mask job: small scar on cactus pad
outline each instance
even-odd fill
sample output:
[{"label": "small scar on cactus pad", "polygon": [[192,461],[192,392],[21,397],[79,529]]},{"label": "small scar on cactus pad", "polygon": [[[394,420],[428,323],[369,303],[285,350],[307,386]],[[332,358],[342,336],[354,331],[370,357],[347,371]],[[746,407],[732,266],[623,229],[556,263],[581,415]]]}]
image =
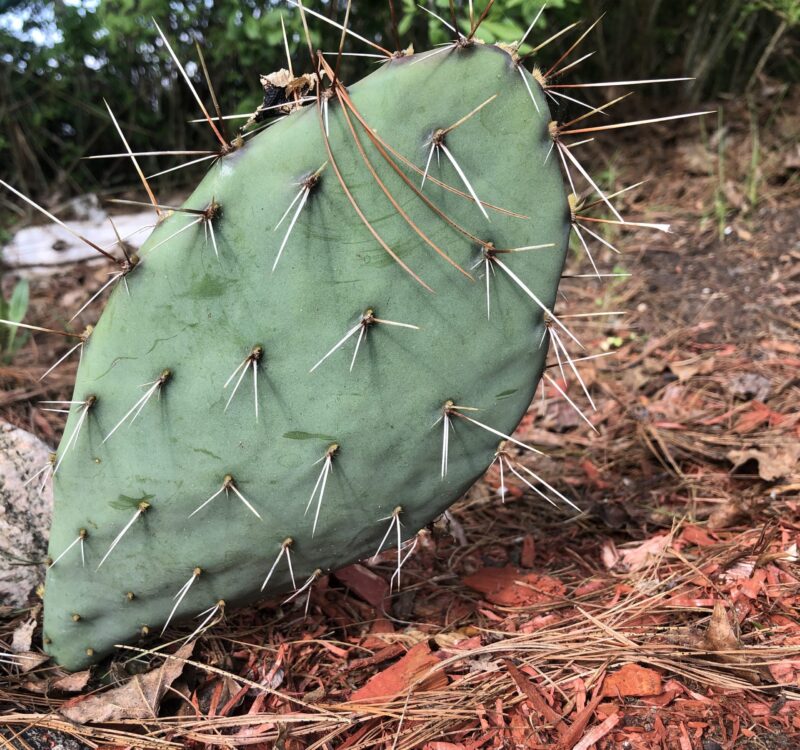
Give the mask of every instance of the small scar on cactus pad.
[{"label": "small scar on cactus pad", "polygon": [[[303,13],[333,24],[383,57],[380,68],[347,88],[320,52],[313,73],[296,76],[291,69],[262,78],[265,98],[249,124],[281,117],[228,140],[222,117],[212,118],[161,30],[160,35],[218,143],[201,157],[211,168],[182,207],[159,205],[109,107],[109,111],[159,219],[153,232],[134,256],[120,239],[121,259],[76,234],[117,267],[110,280],[79,312],[110,288],[108,303],[97,324],[78,334],[1,321],[78,340],[54,366],[78,351],[81,358],[63,439],[56,455],[34,477],[53,480],[55,499],[45,594],[44,647],[66,669],[80,669],[112,654],[116,645],[139,641],[180,622],[194,622],[193,638],[222,620],[227,608],[268,596],[309,609],[314,583],[326,572],[396,546],[395,585],[423,530],[492,466],[499,470],[501,500],[510,475],[546,500],[572,502],[518,459],[519,451],[540,452],[512,435],[542,381],[577,408],[562,386],[572,372],[593,404],[569,348],[584,346],[553,310],[571,233],[609,245],[591,223],[628,224],[580,164],[566,137],[652,121],[575,128],[582,117],[558,126],[547,103],[572,98],[557,90],[574,45],[545,73],[527,71],[521,45],[483,45],[475,35],[488,9],[449,45],[425,53],[391,52],[302,6]],[[578,199],[574,179],[581,179],[600,197],[591,204]],[[551,341],[562,383],[545,373]],[[75,235],[53,215],[1,180],[2,185]],[[608,208],[612,220],[588,215],[594,207]],[[236,395],[252,376],[252,400]],[[665,225],[635,224],[666,231]]]}]

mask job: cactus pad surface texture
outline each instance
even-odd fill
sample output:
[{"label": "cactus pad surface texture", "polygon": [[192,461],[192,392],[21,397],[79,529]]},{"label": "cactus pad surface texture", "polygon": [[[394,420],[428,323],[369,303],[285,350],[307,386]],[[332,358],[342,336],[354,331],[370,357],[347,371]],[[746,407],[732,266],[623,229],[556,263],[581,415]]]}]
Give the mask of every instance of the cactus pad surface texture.
[{"label": "cactus pad surface texture", "polygon": [[54,482],[56,499],[45,597],[44,646],[66,669],[79,669],[112,653],[115,645],[160,632],[166,623],[199,623],[198,615],[264,597],[307,591],[319,574],[370,556],[414,535],[464,493],[488,469],[504,436],[511,434],[528,408],[545,365],[553,307],[568,244],[570,210],[549,126],[548,106],[539,83],[506,50],[474,42],[443,51],[395,57],[349,88],[324,86],[321,96],[216,160],[183,208],[165,215],[143,247],[136,266],[116,288],[84,348]]}]

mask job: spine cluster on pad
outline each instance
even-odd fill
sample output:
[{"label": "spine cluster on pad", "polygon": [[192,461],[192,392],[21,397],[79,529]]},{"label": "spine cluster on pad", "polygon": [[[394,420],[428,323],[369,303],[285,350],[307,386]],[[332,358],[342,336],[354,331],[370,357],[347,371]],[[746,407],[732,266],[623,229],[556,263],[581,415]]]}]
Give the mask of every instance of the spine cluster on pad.
[{"label": "spine cluster on pad", "polygon": [[[159,205],[120,129],[120,135],[157,214],[157,226],[138,254],[118,260],[109,302],[96,325],[77,336],[80,365],[63,441],[44,475],[53,477],[56,500],[45,597],[44,646],[61,665],[74,670],[109,655],[116,644],[165,631],[172,623],[194,619],[193,637],[231,607],[267,594],[306,599],[322,573],[397,546],[396,584],[417,532],[452,504],[491,466],[517,478],[542,497],[571,501],[515,457],[540,451],[511,436],[543,378],[575,407],[562,385],[574,375],[593,404],[571,356],[583,345],[553,309],[571,232],[575,232],[600,277],[585,237],[614,248],[597,232],[592,207],[610,208],[613,223],[627,223],[584,170],[565,139],[593,129],[553,123],[547,101],[563,94],[548,90],[573,47],[546,72],[527,72],[518,45],[484,45],[473,38],[476,27],[447,46],[423,54],[388,53],[380,69],[348,88],[320,53],[315,74],[295,79],[285,71],[266,77],[269,95],[251,123],[271,122],[259,133],[227,141],[194,93],[220,143],[207,174],[182,207]],[[578,200],[573,175],[601,196],[593,204]],[[552,344],[563,383],[544,372]]]},{"label": "spine cluster on pad", "polygon": [[[395,58],[364,80],[328,99],[325,113],[312,102],[217,161],[184,206],[204,214],[174,211],[143,246],[126,290],[115,290],[83,353],[73,399],[95,398],[55,477],[56,509],[50,545],[53,559],[85,528],[85,566],[77,555],[64,556],[47,573],[45,629],[51,654],[72,669],[108,653],[115,644],[205,611],[221,600],[235,605],[262,593],[299,591],[318,572],[372,555],[385,537],[394,508],[402,507],[401,544],[458,498],[492,462],[499,440],[512,432],[532,397],[546,358],[545,316],[554,303],[569,233],[569,210],[556,160],[546,158],[550,143],[546,103],[533,78],[523,82],[510,55],[496,48],[476,44],[424,59],[425,55]],[[73,410],[65,435],[75,435],[79,414]],[[527,89],[536,90],[538,114]]]}]

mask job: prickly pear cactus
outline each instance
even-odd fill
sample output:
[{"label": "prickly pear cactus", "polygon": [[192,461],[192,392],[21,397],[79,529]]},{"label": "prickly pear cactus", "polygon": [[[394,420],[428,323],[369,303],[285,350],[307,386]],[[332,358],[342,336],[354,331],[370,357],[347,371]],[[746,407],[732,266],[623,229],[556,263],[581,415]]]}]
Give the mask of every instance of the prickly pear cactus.
[{"label": "prickly pear cactus", "polygon": [[186,203],[161,221],[115,291],[85,346],[54,480],[56,501],[46,585],[44,634],[47,651],[65,668],[79,668],[148,633],[265,595],[305,593],[321,573],[363,558],[411,537],[458,498],[483,474],[528,407],[545,364],[548,326],[561,325],[552,315],[572,218],[553,145],[548,106],[539,83],[502,48],[470,42],[437,54],[398,56],[352,87],[330,86],[314,101],[219,158]]}]

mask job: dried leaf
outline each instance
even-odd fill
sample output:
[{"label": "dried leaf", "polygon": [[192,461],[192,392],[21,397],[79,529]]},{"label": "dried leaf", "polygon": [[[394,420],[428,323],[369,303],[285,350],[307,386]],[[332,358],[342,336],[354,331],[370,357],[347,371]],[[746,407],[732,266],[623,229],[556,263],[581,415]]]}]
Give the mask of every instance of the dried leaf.
[{"label": "dried leaf", "polygon": [[727,457],[733,464],[735,468],[740,466],[750,460],[755,460],[758,464],[758,472],[760,477],[767,481],[774,481],[783,478],[792,479],[800,474],[800,469],[797,464],[800,460],[800,443],[787,443],[786,444],[770,445],[759,448],[752,448],[745,450],[732,450],[727,453]]},{"label": "dried leaf", "polygon": [[685,382],[689,380],[701,370],[702,362],[703,361],[698,358],[676,362],[669,362],[669,369],[675,374],[680,382]]},{"label": "dried leaf", "polygon": [[620,554],[612,540],[608,539],[603,542],[601,546],[601,559],[604,566],[607,570],[613,569],[620,559]]},{"label": "dried leaf", "polygon": [[447,651],[464,651],[480,647],[481,643],[481,636],[475,633],[473,627],[466,627],[466,628],[438,633],[433,636],[433,640],[440,649]]},{"label": "dried leaf", "polygon": [[91,672],[89,670],[73,673],[54,680],[50,685],[51,689],[63,692],[79,692],[87,685]]},{"label": "dried leaf", "polygon": [[14,631],[12,637],[11,650],[15,653],[31,652],[32,638],[36,625],[36,619],[32,618],[20,624]]},{"label": "dried leaf", "polygon": [[778,425],[783,421],[784,415],[771,409],[760,401],[752,401],[747,410],[743,412],[736,422],[732,427],[732,431],[737,434],[745,434],[753,432],[763,425]]},{"label": "dried leaf", "polygon": [[757,373],[749,372],[740,372],[733,375],[728,384],[728,391],[735,397],[744,400],[754,399],[760,402],[764,401],[768,398],[771,388],[771,384],[769,379]]},{"label": "dried leaf", "polygon": [[634,547],[630,547],[620,551],[620,564],[629,571],[636,572],[652,564],[654,560],[660,558],[671,543],[671,536],[668,534],[663,534],[649,539]]},{"label": "dried leaf", "polygon": [[739,641],[731,625],[722,601],[716,601],[708,628],[705,635],[704,642],[706,648],[710,651],[730,651],[740,649]]},{"label": "dried leaf", "polygon": [[412,647],[399,661],[370,678],[366,684],[352,694],[351,701],[363,701],[383,697],[390,697],[407,693],[410,689],[423,690],[432,690],[444,687],[447,683],[447,676],[438,670],[418,683],[416,682],[440,662],[431,652],[427,642],[421,642]]},{"label": "dried leaf", "polygon": [[740,504],[738,498],[728,498],[709,515],[708,522],[708,528],[712,530],[718,530],[727,528],[735,524],[738,519],[744,514],[745,510]]},{"label": "dried leaf", "polygon": [[501,568],[484,568],[463,579],[464,584],[484,595],[487,601],[498,605],[518,607],[536,603],[559,600],[565,593],[565,586],[557,579],[533,573],[524,573],[512,566]]},{"label": "dried leaf", "polygon": [[767,667],[759,663],[760,659],[757,655],[749,655],[741,652],[744,648],[729,620],[724,605],[721,601],[716,601],[709,625],[703,640],[703,647],[712,652],[715,659],[729,665],[737,675],[753,684],[760,684],[765,681],[769,682],[772,678]]},{"label": "dried leaf", "polygon": [[768,665],[770,674],[776,683],[794,687],[800,684],[800,659],[788,660]]},{"label": "dried leaf", "polygon": [[732,432],[736,434],[747,434],[755,431],[765,423],[769,421],[769,410],[758,407],[763,406],[758,402],[754,402],[752,407],[742,413],[735,423],[732,428]]},{"label": "dried leaf", "polygon": [[15,654],[14,656],[18,671],[25,673],[30,672],[50,659],[49,655],[34,651],[28,651]]},{"label": "dried leaf", "polygon": [[680,535],[681,539],[691,544],[701,547],[706,547],[713,546],[716,542],[705,529],[693,524],[687,524],[682,529]]},{"label": "dried leaf", "polygon": [[46,680],[28,679],[21,683],[21,687],[28,692],[35,695],[47,695],[49,692],[49,686]]},{"label": "dried leaf", "polygon": [[161,667],[143,675],[136,675],[123,685],[103,693],[73,699],[62,706],[60,712],[66,719],[79,723],[95,722],[104,723],[129,719],[144,719],[156,717],[161,699],[171,684],[178,678],[184,667],[183,660],[189,658],[194,646],[194,641],[184,645],[175,653],[174,658],[168,658]]}]

